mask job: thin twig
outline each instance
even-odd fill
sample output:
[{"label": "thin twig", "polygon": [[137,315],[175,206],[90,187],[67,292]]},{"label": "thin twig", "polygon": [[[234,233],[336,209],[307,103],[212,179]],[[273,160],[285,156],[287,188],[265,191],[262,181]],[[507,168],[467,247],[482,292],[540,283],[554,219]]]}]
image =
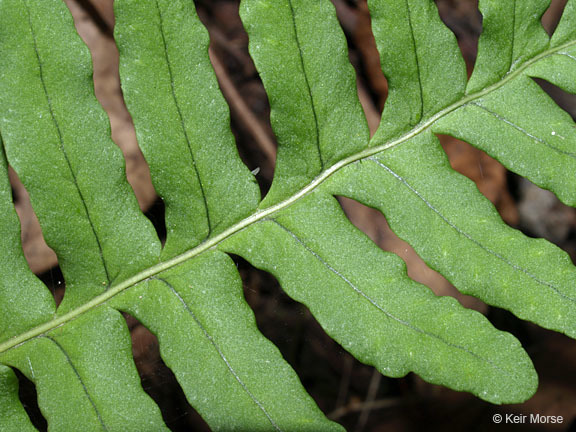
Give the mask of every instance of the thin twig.
[{"label": "thin twig", "polygon": [[344,369],[342,377],[339,388],[337,400],[335,407],[335,411],[344,406],[347,398],[348,392],[350,386],[350,382],[352,371],[354,364],[353,358],[347,354],[344,359]]},{"label": "thin twig", "polygon": [[379,388],[382,376],[378,370],[374,369],[369,386],[367,393],[365,402],[357,423],[356,427],[355,432],[362,432],[365,427],[369,417],[372,410],[372,405],[375,400],[377,392]]},{"label": "thin twig", "polygon": [[404,402],[402,398],[389,398],[387,399],[383,399],[375,400],[370,403],[357,401],[341,407],[333,411],[327,415],[328,418],[335,421],[355,412],[362,411],[367,407],[372,411],[382,409],[391,408],[400,405]]}]

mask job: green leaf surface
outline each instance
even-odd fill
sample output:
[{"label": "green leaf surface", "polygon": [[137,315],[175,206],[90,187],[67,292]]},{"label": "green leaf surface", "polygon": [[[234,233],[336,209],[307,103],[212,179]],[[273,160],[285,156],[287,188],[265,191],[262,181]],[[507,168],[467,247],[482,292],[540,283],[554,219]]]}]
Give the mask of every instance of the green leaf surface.
[{"label": "green leaf surface", "polygon": [[162,256],[168,258],[198,244],[207,238],[222,231],[254,210],[259,200],[258,186],[249,171],[240,161],[230,129],[228,109],[220,92],[208,55],[208,34],[196,15],[193,2],[181,0],[120,0],[115,2],[116,23],[115,34],[121,58],[120,69],[125,100],[133,116],[139,143],[150,166],[154,186],[166,205],[167,244]]},{"label": "green leaf surface", "polygon": [[[479,56],[478,67],[468,86],[468,94],[437,113],[430,120],[394,141],[381,144],[381,135],[376,135],[372,141],[389,150],[368,158],[374,165],[364,164],[361,169],[346,169],[356,177],[352,181],[341,172],[334,176],[334,191],[380,209],[387,217],[394,231],[413,246],[421,257],[433,268],[439,271],[463,292],[476,296],[487,302],[510,310],[520,317],[575,336],[575,313],[574,268],[567,254],[541,240],[531,240],[504,225],[493,207],[477,191],[471,183],[452,171],[437,141],[428,131],[451,134],[483,149],[509,167],[538,184],[554,191],[566,202],[574,205],[574,176],[557,174],[576,172],[574,146],[576,129],[570,116],[559,108],[526,74],[526,70],[560,51],[570,48],[576,41],[564,40],[562,45],[548,49],[548,39],[539,20],[548,2],[542,0],[503,5],[500,11],[513,17],[503,22],[494,3],[484,2],[481,9],[489,11],[484,17],[482,55],[502,56],[504,63]],[[390,95],[394,92],[394,81],[402,82],[401,90],[417,97],[419,77],[398,66],[389,71]],[[493,41],[506,36],[509,55],[504,55]],[[382,19],[382,34],[395,33],[395,23]],[[381,55],[394,55],[393,49],[380,44]],[[476,93],[470,93],[475,81],[487,87]],[[383,120],[394,107],[391,100],[384,109]],[[449,61],[436,68],[439,77]],[[567,79],[563,70],[554,69],[555,73]],[[374,2],[371,7],[376,12],[381,4]]]},{"label": "green leaf surface", "polygon": [[102,307],[88,315],[76,319],[74,324],[59,328],[15,349],[3,354],[2,361],[17,368],[36,384],[38,395],[38,404],[52,429],[66,431],[166,431],[159,409],[142,389],[132,357],[129,333],[124,319],[119,312],[107,307]]},{"label": "green leaf surface", "polygon": [[525,177],[543,188],[552,190],[565,204],[576,206],[576,176],[558,176],[558,173],[576,172],[576,129],[570,115],[559,108],[530,77],[542,77],[568,91],[576,92],[576,41],[574,27],[567,27],[566,20],[573,15],[574,1],[569,2],[567,13],[550,42],[540,23],[540,18],[549,3],[545,0],[533,0],[525,2],[511,2],[501,7],[502,16],[489,0],[481,4],[490,12],[484,16],[484,30],[480,40],[479,57],[467,88],[469,96],[459,107],[436,123],[432,128],[436,132],[449,134],[468,142],[494,157],[511,170]]},{"label": "green leaf surface", "polygon": [[369,135],[367,124],[357,96],[354,70],[348,60],[345,37],[337,22],[334,7],[328,1],[291,0],[276,2],[257,0],[242,0],[240,13],[250,41],[249,49],[267,92],[271,107],[270,120],[278,141],[278,151],[273,184],[261,207],[269,206],[289,197],[307,184],[324,170],[343,158],[361,150],[367,146]]},{"label": "green leaf surface", "polygon": [[440,272],[461,291],[479,298],[490,304],[510,310],[521,318],[533,321],[545,327],[564,332],[572,337],[576,337],[576,270],[565,252],[541,239],[531,239],[504,224],[490,202],[479,193],[475,185],[468,179],[452,170],[437,138],[430,134],[424,133],[395,148],[350,167],[332,179],[330,189],[332,193],[349,197],[382,211],[394,231],[413,246],[419,255],[434,269]]},{"label": "green leaf surface", "polygon": [[[254,209],[259,196],[254,178],[240,161],[234,147],[226,108],[209,61],[207,33],[197,17],[191,2],[117,1],[114,7],[118,21],[115,33],[120,49],[123,89],[134,116],[140,142],[151,169],[156,188],[165,201],[168,238],[162,257],[167,258],[215,235]],[[240,297],[233,297],[231,290],[238,287],[237,272],[221,254],[212,258],[204,257],[143,284],[120,302],[121,308],[133,314],[158,336],[163,357],[176,375],[190,402],[215,430],[288,430],[296,426],[300,430],[340,430],[337,425],[327,421],[302,388],[297,378],[275,349],[256,330],[253,317]],[[195,369],[191,371],[189,362],[183,362],[182,358],[195,358]],[[165,304],[176,316],[167,315],[165,309],[158,309],[158,304]],[[280,383],[272,388],[269,383],[277,379]],[[190,333],[181,333],[180,328],[190,328]],[[195,71],[194,79],[190,79],[190,69]]]},{"label": "green leaf surface", "polygon": [[[156,262],[160,245],[152,226],[142,214],[125,176],[123,159],[120,151],[111,140],[108,122],[93,94],[89,53],[74,30],[70,15],[63,2],[55,1],[4,1],[0,3],[0,36],[2,57],[8,60],[0,65],[0,125],[7,157],[27,189],[42,225],[45,238],[58,255],[66,281],[66,296],[57,313],[61,316],[103,292],[118,280]],[[37,385],[39,405],[54,430],[162,430],[163,424],[159,410],[143,390],[132,359],[129,334],[124,320],[116,310],[102,308],[88,315],[75,318],[74,323],[57,329],[3,354],[2,362],[19,369]],[[3,259],[2,274],[9,286],[3,286],[4,292],[29,281],[18,300],[31,303],[27,313],[37,315],[22,321],[12,310],[16,304],[3,305],[1,321],[22,331],[49,319],[53,312],[53,299],[29,271],[25,273],[13,210],[6,213],[6,228],[13,263]],[[3,206],[11,202],[3,162]],[[49,15],[54,18],[49,22],[42,18]],[[74,68],[78,74],[67,73]]]},{"label": "green leaf surface", "polygon": [[[188,399],[214,430],[342,430],[324,417],[277,349],[259,333],[252,313],[243,298],[240,277],[227,253],[235,253],[276,276],[288,294],[308,307],[327,333],[356,357],[394,378],[413,371],[428,381],[471,393],[493,403],[518,403],[532,396],[538,382],[530,359],[513,336],[495,329],[485,317],[410,280],[399,257],[381,250],[346,219],[334,196],[346,196],[383,211],[392,228],[459,289],[543,326],[576,337],[576,271],[567,254],[541,239],[530,239],[508,227],[472,183],[451,169],[434,133],[451,133],[499,158],[507,167],[550,189],[570,205],[574,202],[575,122],[549,99],[531,77],[540,77],[574,93],[576,0],[570,0],[556,32],[549,39],[539,23],[548,1],[479,2],[484,18],[477,65],[469,83],[454,35],[443,25],[432,0],[370,1],[374,34],[390,89],[380,128],[371,142],[356,92],[354,72],[347,58],[346,41],[329,0],[243,0],[239,9],[250,40],[250,50],[271,102],[271,122],[280,146],[272,190],[260,204],[256,181],[238,157],[229,126],[229,116],[208,58],[208,37],[190,0],[116,0],[115,7],[123,89],[156,189],[166,204],[167,241],[163,251],[150,223],[142,214],[126,180],[121,152],[111,140],[108,122],[93,94],[89,54],[74,30],[72,20],[61,0],[0,0],[0,128],[4,151],[0,153],[0,406],[3,430],[32,428],[19,402],[14,367],[36,384],[40,408],[52,431],[165,431],[159,410],[143,390],[131,356],[129,331],[120,311],[132,314],[157,336],[163,361],[172,369]],[[66,296],[57,311],[48,290],[25,267],[7,174],[7,163],[14,167],[29,192],[48,244],[57,252],[66,282]]]},{"label": "green leaf surface", "polygon": [[124,162],[121,151],[110,139],[109,122],[94,95],[90,54],[74,29],[72,19],[64,3],[58,0],[3,0],[0,4],[0,56],[3,60],[0,66],[0,126],[7,158],[29,193],[35,211],[38,215],[46,241],[55,251],[66,280],[66,297],[60,311],[69,310],[105,291],[109,286],[154,263],[158,253],[159,243],[152,226],[142,214],[125,176]]},{"label": "green leaf surface", "polygon": [[521,67],[523,63],[540,53],[548,47],[549,39],[541,24],[541,17],[550,4],[550,0],[512,0],[503,2],[496,0],[481,0],[478,5],[483,16],[483,31],[479,41],[478,56],[474,67],[474,71],[467,86],[467,93],[474,93],[501,80],[509,73]]},{"label": "green leaf surface", "polygon": [[529,76],[542,78],[561,88],[570,93],[576,94],[576,26],[573,24],[576,19],[576,1],[570,0],[567,3],[560,22],[551,39],[549,52],[538,61],[531,64],[526,73]]},{"label": "green leaf surface", "polygon": [[118,307],[133,315],[158,336],[162,356],[166,364],[173,370],[188,399],[215,431],[262,431],[266,430],[287,431],[341,431],[341,427],[325,418],[312,399],[307,395],[294,372],[283,359],[277,348],[259,333],[253,313],[243,299],[242,284],[235,266],[228,256],[220,252],[210,252],[192,261],[142,283],[113,303]]},{"label": "green leaf surface", "polygon": [[564,9],[560,22],[553,35],[551,41],[551,46],[557,46],[569,42],[567,43],[573,42],[576,35],[576,26],[574,26],[574,21],[576,18],[576,2],[573,0],[568,0]]},{"label": "green leaf surface", "polygon": [[0,256],[0,340],[6,339],[34,326],[50,319],[55,311],[55,305],[53,297],[46,287],[35,277],[28,267],[21,248],[20,229],[18,217],[12,204],[12,195],[8,175],[6,160],[3,147],[0,151],[0,248],[3,252]]},{"label": "green leaf surface", "polygon": [[544,79],[570,93],[576,94],[576,46],[573,42],[572,44],[555,51],[553,54],[544,58],[540,61],[530,66],[527,70],[527,75],[538,78]]},{"label": "green leaf surface", "polygon": [[305,304],[330,336],[361,361],[375,366],[386,375],[400,378],[412,370],[431,383],[441,383],[458,390],[470,391],[494,403],[504,403],[529,397],[537,384],[531,362],[516,339],[505,333],[496,331],[481,314],[464,308],[453,298],[435,296],[431,291],[408,278],[404,263],[396,255],[382,251],[348,222],[334,197],[317,192],[275,217],[259,222],[223,244],[225,250],[244,256],[254,265],[275,275],[287,293],[296,300]]},{"label": "green leaf surface", "polygon": [[557,106],[538,85],[529,77],[521,76],[485,96],[474,99],[438,122],[433,128],[436,132],[449,134],[473,144],[499,160],[510,169],[527,178],[540,187],[551,190],[566,204],[576,206],[576,176],[558,176],[558,173],[576,172],[576,129],[570,115]]},{"label": "green leaf surface", "polygon": [[30,421],[18,397],[18,379],[12,370],[6,366],[0,365],[0,432],[32,432],[37,430]]},{"label": "green leaf surface", "polygon": [[454,36],[442,23],[435,5],[428,0],[404,1],[389,2],[372,0],[368,3],[370,8],[373,31],[380,56],[382,69],[389,83],[389,91],[380,126],[372,142],[377,143],[397,136],[429,118],[430,116],[459,99],[463,94],[466,81],[466,69]]}]

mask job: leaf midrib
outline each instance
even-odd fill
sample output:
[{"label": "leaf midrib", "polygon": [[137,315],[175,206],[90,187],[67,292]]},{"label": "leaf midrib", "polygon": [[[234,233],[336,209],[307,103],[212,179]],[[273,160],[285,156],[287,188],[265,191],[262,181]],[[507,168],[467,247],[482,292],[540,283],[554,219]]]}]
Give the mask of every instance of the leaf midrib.
[{"label": "leaf midrib", "polygon": [[195,153],[192,148],[192,144],[184,120],[184,118],[180,104],[177,96],[172,63],[170,59],[164,27],[164,18],[160,7],[157,0],[155,4],[159,19],[159,27],[165,60],[170,80],[170,86],[171,94],[178,116],[179,123],[181,128],[192,163],[197,182],[200,190],[204,205],[207,228],[207,232],[204,238],[208,240],[213,230],[212,223],[212,219],[203,180],[200,172],[196,163],[196,158]]},{"label": "leaf midrib", "polygon": [[100,258],[106,279],[107,286],[110,285],[112,280],[104,254],[101,241],[93,221],[92,216],[85,199],[76,174],[70,159],[66,148],[64,144],[63,136],[60,124],[55,114],[52,101],[46,83],[44,69],[44,63],[39,52],[38,47],[37,36],[32,21],[31,11],[28,2],[24,1],[23,3],[26,9],[27,17],[32,39],[34,53],[38,62],[39,77],[42,89],[50,116],[55,128],[59,143],[59,147],[81,202],[91,230],[97,245]]},{"label": "leaf midrib", "polygon": [[289,207],[316,189],[338,171],[351,164],[397,146],[413,138],[428,129],[438,120],[472,101],[495,91],[521,74],[532,65],[549,56],[576,45],[576,39],[546,50],[526,62],[520,67],[507,75],[499,81],[478,92],[468,95],[437,113],[425,121],[420,123],[408,132],[393,140],[378,144],[372,140],[367,148],[336,163],[321,173],[306,186],[287,199],[265,209],[259,209],[251,215],[217,235],[205,241],[199,245],[171,259],[157,264],[142,271],[120,283],[111,287],[104,293],[65,314],[46,322],[0,344],[0,354],[17,347],[36,337],[40,336],[63,325],[104,304],[117,295],[145,280],[187,261],[215,247],[228,238],[257,222]]}]

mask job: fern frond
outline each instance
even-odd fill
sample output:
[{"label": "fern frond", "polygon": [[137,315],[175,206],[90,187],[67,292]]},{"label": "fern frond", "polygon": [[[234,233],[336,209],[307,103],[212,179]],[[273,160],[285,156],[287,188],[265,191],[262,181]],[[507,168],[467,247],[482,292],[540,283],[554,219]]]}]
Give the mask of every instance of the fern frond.
[{"label": "fern frond", "polygon": [[[142,212],[125,178],[124,161],[110,137],[109,124],[93,93],[89,53],[74,30],[69,12],[60,0],[0,0],[0,190],[0,430],[34,430],[17,396],[16,368],[37,386],[39,406],[52,431],[166,431],[159,409],[143,390],[132,359],[129,332],[121,312],[133,315],[158,337],[162,358],[174,373],[187,398],[214,430],[334,431],[343,429],[323,415],[275,346],[258,331],[253,314],[243,298],[241,281],[229,254],[237,254],[276,277],[290,297],[306,305],[329,335],[357,358],[393,378],[414,372],[429,382],[472,393],[494,404],[526,401],[536,391],[537,377],[530,359],[515,336],[495,329],[482,314],[464,308],[453,298],[439,297],[408,277],[401,258],[380,249],[348,221],[334,196],[346,196],[382,211],[396,233],[409,242],[421,257],[462,291],[547,328],[576,337],[576,271],[567,254],[544,240],[532,239],[505,225],[492,205],[469,180],[452,170],[435,134],[447,132],[491,154],[510,169],[557,194],[566,204],[575,205],[576,131],[574,121],[533,82],[535,76],[576,94],[576,0],[569,0],[556,32],[549,38],[539,22],[548,0],[479,1],[484,20],[477,64],[469,81],[454,35],[443,25],[431,0],[369,0],[373,30],[390,90],[378,132],[370,139],[345,41],[330,0],[242,0],[240,14],[250,39],[250,52],[269,96],[272,125],[280,146],[272,189],[262,201],[252,173],[241,163],[230,129],[228,112],[208,57],[208,37],[191,0],[115,0],[115,36],[120,53],[122,88],[157,192],[166,204],[167,239],[164,247]],[[12,166],[29,192],[48,244],[57,253],[67,286],[63,301],[57,308],[49,290],[32,274],[23,257],[7,171]]]}]

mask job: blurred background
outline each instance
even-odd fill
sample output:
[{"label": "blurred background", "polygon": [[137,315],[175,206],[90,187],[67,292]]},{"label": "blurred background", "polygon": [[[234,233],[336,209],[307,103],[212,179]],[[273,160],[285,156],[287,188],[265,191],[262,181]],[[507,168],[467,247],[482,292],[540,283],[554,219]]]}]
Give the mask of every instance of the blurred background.
[{"label": "blurred background", "polygon": [[[576,341],[520,320],[506,311],[489,307],[476,299],[459,294],[442,276],[427,267],[409,246],[393,234],[380,213],[348,199],[339,199],[351,221],[384,249],[398,254],[406,261],[410,277],[429,286],[437,295],[453,295],[464,305],[484,313],[497,328],[511,332],[519,339],[532,358],[540,377],[540,386],[535,396],[524,404],[493,406],[470,395],[428,384],[412,374],[398,380],[384,377],[371,367],[361,364],[327,336],[306,308],[287,297],[272,276],[256,269],[239,257],[234,257],[243,279],[245,296],[255,313],[258,325],[263,334],[275,343],[298,374],[304,386],[327,416],[355,432],[463,430],[479,431],[500,429],[546,431],[576,430]],[[258,170],[256,177],[264,195],[271,185],[277,146],[269,122],[269,107],[266,94],[247,50],[248,39],[238,15],[239,0],[196,0],[197,10],[211,37],[210,55],[222,90],[231,108],[231,121],[241,157],[251,170]],[[440,136],[441,141],[454,169],[473,180],[484,195],[493,202],[505,222],[530,236],[546,238],[568,252],[576,261],[576,210],[560,203],[554,195],[509,172],[495,160],[467,144],[448,136]],[[146,164],[138,148],[131,118],[123,103],[118,74],[118,56],[113,37],[113,0],[65,0],[74,17],[76,28],[92,52],[96,95],[110,118],[113,138],[126,155],[128,177],[142,208],[153,222],[161,236],[165,235],[162,202],[156,197]],[[366,0],[332,0],[348,41],[350,59],[358,74],[358,92],[372,132],[376,130],[387,95],[387,83],[379,67],[379,58],[371,31]],[[125,316],[132,333],[134,357],[144,388],[161,408],[165,421],[173,431],[209,431],[208,427],[187,402],[172,373],[160,359],[156,337],[130,316]],[[62,299],[64,284],[54,254],[46,245],[24,189],[12,171],[11,176],[17,210],[21,219],[24,250],[31,267],[53,291],[57,299]],[[473,68],[482,21],[476,0],[436,0],[441,17],[456,35],[469,71]],[[563,416],[563,424],[533,425],[494,425],[492,416],[499,413],[533,414]],[[34,386],[20,375],[22,400],[38,428],[46,431],[46,424],[37,407]],[[537,82],[576,119],[576,98],[543,81]],[[567,0],[555,0],[541,21],[547,31],[553,32]]]}]

